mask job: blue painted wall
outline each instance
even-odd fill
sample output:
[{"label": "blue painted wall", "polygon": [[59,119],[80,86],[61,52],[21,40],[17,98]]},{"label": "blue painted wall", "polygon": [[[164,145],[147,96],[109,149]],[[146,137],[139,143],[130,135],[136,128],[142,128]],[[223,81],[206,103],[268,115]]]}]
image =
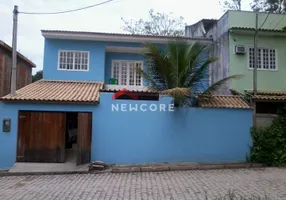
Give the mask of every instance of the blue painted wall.
[{"label": "blue painted wall", "polygon": [[100,103],[95,112],[95,122],[93,130],[94,133],[92,143],[92,158],[110,163],[117,164],[147,163],[170,162],[226,162],[245,161],[246,156],[249,152],[249,147],[252,143],[250,132],[250,128],[252,124],[252,110],[234,109],[192,108],[183,109],[178,112],[144,112],[140,111],[136,112],[122,112],[112,111],[112,104],[140,104],[142,103],[147,105],[160,103],[169,104],[172,98],[164,97],[158,101],[141,101],[119,100],[112,100],[112,93],[101,93]]},{"label": "blue painted wall", "polygon": [[[105,50],[106,46],[113,46],[136,47],[141,47],[143,44],[135,43],[127,43],[109,42],[87,41],[64,40],[46,39],[45,40],[44,56],[43,77],[45,79],[68,80],[83,80],[100,81],[104,81],[105,77],[104,73],[105,71],[104,66],[105,68]],[[85,72],[79,71],[73,71],[57,70],[58,66],[58,54],[59,50],[70,50],[89,51],[90,53],[89,67],[89,71]]]},{"label": "blue painted wall", "polygon": [[[109,53],[105,52],[106,46],[134,47],[142,47],[144,44],[136,43],[105,42],[93,41],[87,41],[65,40],[45,39],[44,57],[43,78],[45,79],[68,80],[80,80],[103,81],[108,82],[111,75],[111,59],[117,59],[140,60],[144,60],[143,56],[139,54],[113,53]],[[57,70],[58,66],[58,54],[59,50],[69,50],[90,51],[89,71],[75,71]],[[208,86],[208,75],[206,75],[205,79],[201,82],[196,85],[199,91],[206,89]],[[159,45],[161,49],[165,48],[165,45]],[[145,61],[145,66],[145,70],[147,67]],[[145,83],[146,86],[146,80]]]},{"label": "blue painted wall", "polygon": [[[92,112],[95,110],[95,106],[89,105],[78,105],[46,104],[42,104],[34,103],[36,104],[26,103],[6,103],[0,102],[0,160],[0,169],[11,168],[16,160],[17,139],[18,121],[18,116],[19,110],[26,111],[47,111],[76,112]],[[7,133],[3,133],[3,127],[2,121],[6,118],[11,118],[11,132]],[[93,120],[93,125],[95,122],[93,118]],[[94,114],[93,112],[93,116],[95,116]]]},{"label": "blue painted wall", "polygon": [[[168,97],[164,97],[157,101],[141,101],[119,100],[112,100],[112,93],[101,93],[100,101],[100,105],[80,105],[46,104],[16,103],[0,103],[0,168],[11,168],[16,160],[18,116],[19,110],[30,111],[93,112],[92,147],[91,156],[92,160],[102,160],[109,164],[157,163],[160,162],[226,162],[245,161],[246,156],[249,152],[249,146],[251,143],[250,129],[252,122],[252,111],[240,109],[220,109],[190,108],[181,110],[177,112],[112,112],[112,104],[126,104],[130,103],[135,104],[164,104],[168,105],[172,99]],[[2,133],[2,120],[9,117],[12,121],[11,133]]]}]

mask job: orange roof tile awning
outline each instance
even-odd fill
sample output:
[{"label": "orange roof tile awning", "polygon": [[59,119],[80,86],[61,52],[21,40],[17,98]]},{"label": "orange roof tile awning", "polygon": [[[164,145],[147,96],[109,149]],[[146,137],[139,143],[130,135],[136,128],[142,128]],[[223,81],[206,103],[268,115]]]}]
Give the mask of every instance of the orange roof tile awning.
[{"label": "orange roof tile awning", "polygon": [[246,90],[245,92],[250,94],[254,96],[252,96],[253,101],[254,100],[263,100],[280,101],[286,101],[286,91],[257,91],[256,95],[253,95],[253,91],[254,90]]},{"label": "orange roof tile awning", "polygon": [[94,104],[98,103],[99,99],[99,92],[104,86],[103,82],[87,81],[80,81],[58,80],[40,80],[30,84],[16,91],[16,95],[12,96],[10,94],[0,98],[1,101],[23,101],[28,102],[26,101],[37,102],[46,102],[69,103],[85,103]]},{"label": "orange roof tile awning", "polygon": [[207,98],[199,97],[199,102],[198,100],[199,106],[199,107],[210,108],[224,108],[243,109],[251,109],[251,107],[241,96],[237,95],[215,95],[217,96],[212,96]]}]

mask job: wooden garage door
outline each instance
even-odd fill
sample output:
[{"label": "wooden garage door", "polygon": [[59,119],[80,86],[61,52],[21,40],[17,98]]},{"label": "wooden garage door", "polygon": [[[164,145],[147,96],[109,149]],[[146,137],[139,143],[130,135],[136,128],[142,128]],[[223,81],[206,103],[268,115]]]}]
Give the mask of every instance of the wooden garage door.
[{"label": "wooden garage door", "polygon": [[78,136],[77,143],[78,147],[77,152],[77,165],[85,164],[90,162],[91,152],[91,142],[92,122],[92,113],[78,113]]},{"label": "wooden garage door", "polygon": [[65,145],[66,117],[65,113],[51,112],[19,112],[18,135],[17,162],[42,162],[59,163],[64,162],[65,158]]}]

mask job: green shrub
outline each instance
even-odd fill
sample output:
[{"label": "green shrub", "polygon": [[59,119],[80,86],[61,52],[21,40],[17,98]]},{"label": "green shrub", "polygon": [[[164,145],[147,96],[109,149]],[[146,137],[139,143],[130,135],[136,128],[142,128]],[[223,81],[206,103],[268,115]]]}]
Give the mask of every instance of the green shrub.
[{"label": "green shrub", "polygon": [[251,161],[265,164],[267,166],[286,166],[286,106],[278,111],[278,116],[269,127],[257,129],[256,128],[252,128],[251,132],[253,140],[253,146],[251,152]]}]

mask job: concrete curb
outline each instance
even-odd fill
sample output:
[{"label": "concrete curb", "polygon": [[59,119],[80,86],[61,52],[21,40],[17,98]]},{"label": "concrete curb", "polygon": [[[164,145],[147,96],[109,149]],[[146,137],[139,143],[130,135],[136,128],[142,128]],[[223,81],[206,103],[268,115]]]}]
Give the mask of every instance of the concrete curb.
[{"label": "concrete curb", "polygon": [[68,172],[6,172],[0,173],[0,177],[7,176],[19,176],[36,175],[58,175],[75,174],[87,174],[90,172],[84,172],[74,171],[70,171]]},{"label": "concrete curb", "polygon": [[157,172],[174,171],[197,170],[206,170],[221,169],[225,169],[258,168],[264,168],[263,164],[255,163],[171,163],[167,164],[156,164],[134,165],[114,165],[105,170],[101,170],[99,171],[95,170],[86,172],[87,171],[80,171],[58,172],[23,172],[19,173],[13,172],[9,172],[6,170],[0,171],[0,177],[7,176],[16,176],[39,175],[56,175],[79,174],[95,174],[118,173],[124,173],[147,172]]},{"label": "concrete curb", "polygon": [[231,169],[252,168],[260,168],[264,166],[262,164],[254,163],[174,163],[172,164],[163,164],[143,165],[114,165],[111,172],[114,173],[119,173],[140,172],[154,172],[173,171],[196,170],[201,170],[222,169]]}]

